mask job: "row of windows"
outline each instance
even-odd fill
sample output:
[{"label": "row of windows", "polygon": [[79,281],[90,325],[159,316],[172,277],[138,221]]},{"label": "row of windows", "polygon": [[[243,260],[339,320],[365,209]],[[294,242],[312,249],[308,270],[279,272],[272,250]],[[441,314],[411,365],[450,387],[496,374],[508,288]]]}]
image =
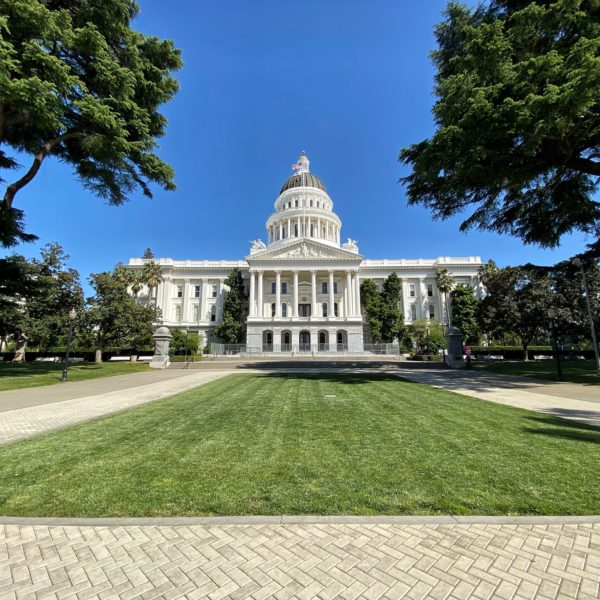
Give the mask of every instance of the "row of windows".
[{"label": "row of windows", "polygon": [[282,206],[283,209],[288,209],[301,207],[320,208],[324,210],[330,210],[329,205],[325,201],[321,202],[319,199],[315,201],[312,199],[307,200],[309,201],[296,199],[292,201],[289,201]]},{"label": "row of windows", "polygon": [[[311,317],[311,304],[299,304],[299,317]],[[288,317],[288,303],[281,303],[281,317]],[[324,318],[328,317],[329,312],[328,309],[328,303],[322,303],[321,307],[322,315]],[[276,317],[276,303],[271,303],[271,317]],[[338,304],[334,302],[334,316],[338,318]]]},{"label": "row of windows", "polygon": [[[415,297],[416,295],[416,287],[414,283],[410,283],[409,286],[409,296],[411,297]],[[431,284],[427,284],[427,296],[429,297],[433,297],[433,285]]]},{"label": "row of windows", "polygon": [[[174,306],[174,321],[178,322],[182,322],[182,305],[179,304]],[[200,308],[198,304],[196,304],[191,307],[192,309],[192,321],[198,321],[200,316]],[[210,309],[210,321],[215,323],[216,319],[216,305],[212,305]]]},{"label": "row of windows", "polygon": [[[214,284],[216,285],[211,285],[209,290],[210,296],[208,297],[217,298],[218,294],[218,285]],[[197,298],[201,297],[201,285],[193,285],[193,297]],[[183,297],[184,285],[176,285],[176,297],[181,298]]]},{"label": "row of windows", "polygon": [[[328,283],[328,281],[321,282],[321,294],[328,294]],[[288,294],[288,289],[287,282],[281,282],[281,294]],[[271,281],[271,294],[276,294],[276,281]],[[338,285],[337,281],[334,281],[334,294],[338,294]]]},{"label": "row of windows", "polygon": [[[416,304],[411,304],[410,306],[411,316],[411,320],[417,320],[417,308]],[[429,318],[434,320],[435,316],[435,308],[433,304],[429,304],[428,308],[429,312]]]},{"label": "row of windows", "polygon": [[269,232],[270,242],[277,241],[291,237],[297,238],[303,236],[313,237],[325,239],[335,239],[337,235],[338,230],[336,226],[330,227],[329,232],[325,225],[322,226],[320,236],[319,233],[318,226],[312,223],[305,226],[302,222],[299,226],[296,222],[290,230],[293,232],[293,236],[289,234],[287,225],[282,225],[280,232],[278,225],[271,226]]}]

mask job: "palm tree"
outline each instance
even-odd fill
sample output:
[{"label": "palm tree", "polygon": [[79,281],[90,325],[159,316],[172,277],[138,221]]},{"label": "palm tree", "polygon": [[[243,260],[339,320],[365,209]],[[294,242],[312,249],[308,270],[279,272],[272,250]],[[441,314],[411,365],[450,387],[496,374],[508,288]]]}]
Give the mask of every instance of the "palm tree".
[{"label": "palm tree", "polygon": [[[163,272],[162,268],[157,262],[151,261],[144,264],[142,271],[141,281],[149,287],[148,300],[152,297],[153,290],[157,289],[159,284],[164,280],[162,279]],[[158,308],[158,295],[156,293],[154,305],[156,311]]]},{"label": "palm tree", "polygon": [[448,326],[451,326],[451,319],[449,303],[449,295],[454,287],[454,281],[452,275],[448,273],[447,269],[438,269],[436,272],[435,280],[438,290],[443,294],[445,307],[448,320]]},{"label": "palm tree", "polygon": [[143,274],[138,271],[133,271],[130,286],[133,294],[136,299],[144,284],[143,278]]}]

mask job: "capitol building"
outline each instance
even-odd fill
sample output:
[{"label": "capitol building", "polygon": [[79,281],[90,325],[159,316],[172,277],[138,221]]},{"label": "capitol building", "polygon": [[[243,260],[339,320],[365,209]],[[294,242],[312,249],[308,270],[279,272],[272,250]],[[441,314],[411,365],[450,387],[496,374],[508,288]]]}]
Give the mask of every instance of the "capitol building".
[{"label": "capitol building", "polygon": [[[154,292],[164,325],[170,328],[199,332],[207,340],[211,339],[211,328],[221,321],[228,275],[235,267],[242,270],[249,296],[246,348],[250,352],[290,353],[294,352],[363,353],[368,336],[361,309],[360,281],[371,278],[380,288],[390,273],[396,273],[402,282],[402,310],[407,324],[419,319],[446,320],[443,300],[434,283],[437,269],[447,269],[457,284],[479,285],[478,271],[482,264],[479,256],[372,260],[363,258],[355,241],[349,238],[342,243],[342,225],[323,181],[311,172],[308,157],[303,153],[293,168],[294,172],[283,184],[275,201],[273,212],[266,222],[266,243],[259,239],[253,242],[248,255],[241,261],[152,259],[162,267],[162,281]],[[140,269],[148,259],[132,258],[127,266]]]}]

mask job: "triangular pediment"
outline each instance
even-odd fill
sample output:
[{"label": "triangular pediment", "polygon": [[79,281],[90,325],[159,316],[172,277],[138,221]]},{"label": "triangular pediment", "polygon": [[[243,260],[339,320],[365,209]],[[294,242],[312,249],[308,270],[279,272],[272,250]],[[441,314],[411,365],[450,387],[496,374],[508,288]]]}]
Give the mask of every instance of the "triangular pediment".
[{"label": "triangular pediment", "polygon": [[357,253],[348,250],[337,248],[308,239],[302,239],[274,248],[268,248],[262,251],[254,253],[245,259],[250,263],[255,261],[272,260],[288,260],[292,261],[305,260],[337,260],[357,262],[361,262],[364,258]]}]

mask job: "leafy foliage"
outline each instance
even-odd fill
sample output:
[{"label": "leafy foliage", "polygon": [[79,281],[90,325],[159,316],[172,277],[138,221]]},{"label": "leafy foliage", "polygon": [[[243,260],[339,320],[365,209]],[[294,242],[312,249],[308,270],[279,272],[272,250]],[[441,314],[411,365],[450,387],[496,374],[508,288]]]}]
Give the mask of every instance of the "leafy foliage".
[{"label": "leafy foliage", "polygon": [[16,155],[29,155],[32,161],[27,171],[6,187],[0,207],[0,245],[9,246],[35,237],[24,231],[23,212],[13,206],[15,195],[33,179],[48,156],[54,156],[72,167],[85,187],[112,204],[121,205],[132,191],[139,188],[147,196],[151,196],[150,184],[154,183],[167,190],[174,189],[172,169],[155,155],[156,139],[164,135],[167,119],[157,110],[176,93],[178,85],[171,72],[181,67],[180,53],[173,44],[132,30],[129,25],[139,11],[135,0],[79,0],[75,2],[32,0],[0,0],[0,169],[4,171],[18,167]]},{"label": "leafy foliage", "polygon": [[392,342],[397,339],[402,339],[404,335],[404,319],[399,307],[401,298],[401,281],[396,274],[392,273],[384,282],[381,294],[376,284],[371,279],[366,279],[361,282],[361,303],[370,332],[373,343],[386,342]]},{"label": "leafy foliage", "polygon": [[477,227],[518,236],[526,242],[550,247],[558,245],[561,235],[576,230],[600,235],[600,206],[593,198],[600,171],[600,3],[586,1],[550,0],[542,2],[506,0],[493,0],[472,10],[456,2],[449,3],[445,19],[436,29],[438,48],[433,54],[436,73],[434,114],[437,130],[432,137],[402,150],[399,159],[412,166],[412,173],[402,180],[407,184],[409,204],[421,204],[431,209],[436,217],[444,219],[471,207],[473,211],[461,225],[461,230]]},{"label": "leafy foliage", "polygon": [[213,330],[216,336],[225,343],[243,343],[246,335],[246,319],[248,312],[248,299],[244,289],[242,273],[240,269],[236,268],[230,274],[224,283],[229,289],[226,296],[223,309],[223,318],[222,322],[215,326]]},{"label": "leafy foliage", "polygon": [[441,324],[433,321],[425,320],[413,321],[407,328],[406,333],[407,340],[412,344],[416,355],[421,355],[436,354],[446,346],[443,328]]},{"label": "leafy foliage", "polygon": [[463,335],[464,343],[469,344],[478,344],[480,335],[476,317],[478,301],[471,286],[459,285],[451,292],[452,304],[452,317],[453,325],[459,329]]},{"label": "leafy foliage", "polygon": [[107,347],[116,346],[130,348],[150,346],[152,343],[153,323],[156,319],[156,310],[152,307],[144,306],[131,296],[128,290],[131,281],[132,271],[119,266],[113,271],[92,274],[90,279],[95,291],[95,295],[87,301],[87,309],[80,325],[80,339],[82,344],[87,345],[93,344],[97,349],[97,353]]}]

